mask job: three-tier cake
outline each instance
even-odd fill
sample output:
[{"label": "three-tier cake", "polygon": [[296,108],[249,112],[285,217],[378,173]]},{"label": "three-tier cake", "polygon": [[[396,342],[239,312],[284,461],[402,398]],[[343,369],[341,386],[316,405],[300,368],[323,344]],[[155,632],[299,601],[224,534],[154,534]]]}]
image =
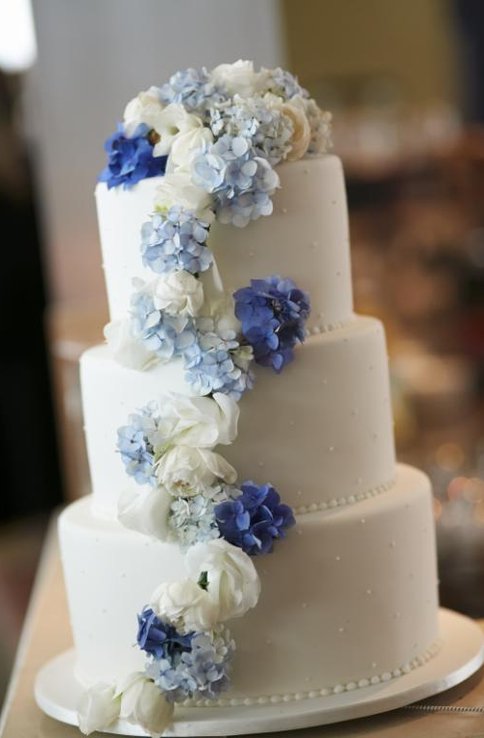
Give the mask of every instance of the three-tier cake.
[{"label": "three-tier cake", "polygon": [[81,359],[81,383],[93,494],[67,507],[60,520],[61,548],[76,650],[76,677],[86,691],[80,708],[80,727],[86,732],[106,728],[121,716],[157,736],[176,718],[177,705],[245,705],[309,700],[394,679],[426,662],[438,649],[436,554],[429,479],[422,472],[395,461],[387,353],[381,322],[353,313],[346,195],[341,161],[330,151],[329,118],[289,74],[279,69],[255,71],[248,61],[211,70],[187,70],[129,102],[120,128],[107,144],[109,161],[95,192],[111,321],[106,330],[107,343],[88,350]]}]

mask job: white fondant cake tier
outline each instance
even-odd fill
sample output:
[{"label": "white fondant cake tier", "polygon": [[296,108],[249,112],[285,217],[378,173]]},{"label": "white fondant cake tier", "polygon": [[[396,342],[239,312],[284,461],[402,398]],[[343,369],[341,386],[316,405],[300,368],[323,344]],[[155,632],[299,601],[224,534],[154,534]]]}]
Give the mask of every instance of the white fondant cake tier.
[{"label": "white fondant cake tier", "polygon": [[[234,443],[218,449],[237,469],[240,480],[269,481],[278,488],[283,499],[297,510],[351,502],[385,487],[393,481],[395,462],[385,340],[381,323],[373,318],[358,316],[344,328],[308,338],[305,344],[297,349],[295,360],[278,376],[268,368],[257,367],[255,388],[240,401],[239,433]],[[139,490],[137,483],[128,477],[116,448],[117,429],[128,422],[128,415],[168,391],[191,393],[183,378],[183,366],[179,360],[141,372],[123,367],[112,360],[106,345],[87,350],[81,360],[81,377],[85,426],[95,508],[100,514],[115,516],[120,492],[130,486]]]},{"label": "white fondant cake tier", "polygon": [[[309,293],[312,307],[308,328],[334,326],[347,322],[352,317],[352,296],[345,186],[341,162],[335,155],[325,155],[280,165],[277,169],[282,185],[273,198],[275,212],[269,217],[262,217],[243,228],[222,225],[216,221],[211,228],[208,245],[214,252],[225,290],[231,293],[237,288],[249,284],[250,279],[264,277],[277,273],[293,279],[299,287]],[[156,188],[163,178],[155,177],[140,182],[130,189],[116,188],[108,189],[105,184],[98,184],[96,190],[97,210],[109,307],[112,320],[125,318],[129,309],[133,278],[153,279],[156,275],[142,264],[140,248],[141,240],[140,229],[152,212]]]},{"label": "white fondant cake tier", "polygon": [[[231,696],[292,695],[391,674],[428,651],[437,638],[437,587],[434,530],[429,481],[424,474],[408,466],[399,465],[396,483],[388,492],[343,508],[298,516],[296,525],[272,555],[254,558],[263,585],[258,607],[230,625],[237,644]],[[92,515],[89,497],[66,508],[60,519],[60,540],[74,637],[77,651],[77,676],[85,685],[109,681],[142,667],[144,656],[135,645],[137,625],[136,616],[160,582],[184,578],[183,555],[176,545],[164,544]]]}]

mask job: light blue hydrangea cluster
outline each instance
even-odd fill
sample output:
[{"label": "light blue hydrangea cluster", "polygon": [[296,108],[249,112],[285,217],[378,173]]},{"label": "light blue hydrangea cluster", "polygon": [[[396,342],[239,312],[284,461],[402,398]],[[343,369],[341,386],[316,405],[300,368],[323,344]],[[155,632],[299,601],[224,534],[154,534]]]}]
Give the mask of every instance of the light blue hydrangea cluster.
[{"label": "light blue hydrangea cluster", "polygon": [[197,495],[188,498],[178,497],[171,503],[168,524],[182,549],[186,549],[198,542],[203,542],[219,537],[219,529],[215,519],[214,506],[219,499],[223,499],[222,495],[215,493],[212,498],[205,495]]},{"label": "light blue hydrangea cluster", "polygon": [[309,97],[308,91],[300,85],[296,77],[289,72],[279,67],[269,71],[266,90],[285,99],[290,99],[297,95],[307,98]]},{"label": "light blue hydrangea cluster", "polygon": [[211,252],[206,245],[209,224],[196,217],[195,213],[178,206],[173,206],[166,214],[154,213],[150,221],[143,224],[141,232],[142,236],[141,248],[143,264],[158,274],[182,270],[195,274],[206,271],[212,265],[213,257]]},{"label": "light blue hydrangea cluster", "polygon": [[149,484],[155,487],[156,481],[154,470],[155,455],[154,446],[158,428],[158,424],[153,405],[149,404],[138,412],[130,415],[128,421],[128,425],[119,428],[117,432],[118,437],[117,448],[120,453],[127,474],[133,477],[139,485]]},{"label": "light blue hydrangea cluster", "polygon": [[293,122],[288,116],[284,115],[281,110],[271,107],[267,100],[259,96],[255,96],[251,98],[236,98],[235,105],[231,102],[216,106],[211,110],[210,127],[215,137],[227,134],[233,137],[241,136],[252,142],[252,147],[255,154],[264,158],[273,166],[277,165],[287,154],[291,147],[291,139],[293,132]]},{"label": "light blue hydrangea cluster", "polygon": [[271,196],[279,184],[278,176],[267,160],[257,155],[250,141],[242,136],[232,136],[225,133],[214,143],[207,147],[194,157],[192,168],[192,182],[213,195],[217,218],[223,223],[230,223],[241,228],[263,215],[269,215],[273,209]]},{"label": "light blue hydrangea cluster", "polygon": [[177,315],[169,315],[165,312],[156,308],[151,294],[144,289],[133,294],[131,301],[131,327],[133,336],[142,342],[147,351],[152,352],[161,360],[167,361],[178,356],[182,356],[189,346],[196,341],[196,331],[192,320],[189,316]]},{"label": "light blue hydrangea cluster", "polygon": [[253,375],[249,368],[253,357],[251,346],[241,346],[233,330],[221,330],[216,321],[210,318],[197,319],[197,330],[196,339],[185,351],[186,380],[196,392],[202,395],[206,395],[216,392],[221,392],[239,400],[245,391],[253,387]]},{"label": "light blue hydrangea cluster", "polygon": [[167,700],[171,702],[180,702],[188,698],[204,698],[213,699],[229,686],[229,678],[232,659],[235,651],[235,644],[226,628],[222,626],[211,632],[194,633],[191,638],[190,649],[178,652],[174,658],[151,659],[146,668],[147,675],[151,678],[164,694]]},{"label": "light blue hydrangea cluster", "polygon": [[207,111],[210,106],[226,99],[227,95],[226,91],[212,83],[206,67],[199,69],[190,68],[176,72],[170,77],[169,82],[164,84],[159,90],[160,99],[164,104],[175,103],[181,104],[190,112],[195,112],[203,113]]}]

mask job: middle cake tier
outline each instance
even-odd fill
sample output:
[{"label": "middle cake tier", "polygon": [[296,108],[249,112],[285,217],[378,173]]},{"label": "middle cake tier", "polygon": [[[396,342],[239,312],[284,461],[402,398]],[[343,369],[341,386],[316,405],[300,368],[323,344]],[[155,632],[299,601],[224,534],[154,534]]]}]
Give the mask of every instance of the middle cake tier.
[{"label": "middle cake tier", "polygon": [[[359,316],[343,328],[308,338],[305,344],[297,349],[294,361],[278,376],[268,368],[256,367],[255,388],[242,398],[238,437],[232,445],[220,447],[219,451],[236,468],[240,481],[270,482],[278,489],[284,501],[301,513],[356,502],[390,487],[395,475],[395,459],[387,358],[383,328],[380,322],[373,318]],[[86,437],[93,491],[94,511],[106,517],[116,517],[119,494],[128,487],[139,488],[135,481],[127,475],[116,446],[118,428],[128,424],[130,414],[169,392],[192,393],[185,382],[182,361],[177,360],[142,371],[124,368],[113,360],[107,346],[97,346],[85,352],[81,359],[81,379]]]}]

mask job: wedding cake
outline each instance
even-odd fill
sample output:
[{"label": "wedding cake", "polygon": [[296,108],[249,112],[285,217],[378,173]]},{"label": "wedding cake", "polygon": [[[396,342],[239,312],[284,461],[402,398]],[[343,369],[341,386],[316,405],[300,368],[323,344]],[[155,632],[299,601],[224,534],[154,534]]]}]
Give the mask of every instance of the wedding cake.
[{"label": "wedding cake", "polygon": [[311,700],[396,679],[430,659],[439,646],[435,540],[429,480],[422,472],[395,461],[387,355],[381,322],[353,313],[346,195],[341,161],[330,152],[330,115],[320,109],[292,75],[280,69],[255,71],[252,63],[241,61],[207,70],[186,69],[129,101],[117,131],[106,143],[108,162],[95,191],[111,323],[105,328],[106,343],[90,349],[81,358],[81,384],[93,494],[67,507],[60,519],[61,549],[76,651],[76,677],[83,689],[78,725],[86,733],[110,728],[121,718],[156,736],[169,729],[183,705],[199,709]]}]

